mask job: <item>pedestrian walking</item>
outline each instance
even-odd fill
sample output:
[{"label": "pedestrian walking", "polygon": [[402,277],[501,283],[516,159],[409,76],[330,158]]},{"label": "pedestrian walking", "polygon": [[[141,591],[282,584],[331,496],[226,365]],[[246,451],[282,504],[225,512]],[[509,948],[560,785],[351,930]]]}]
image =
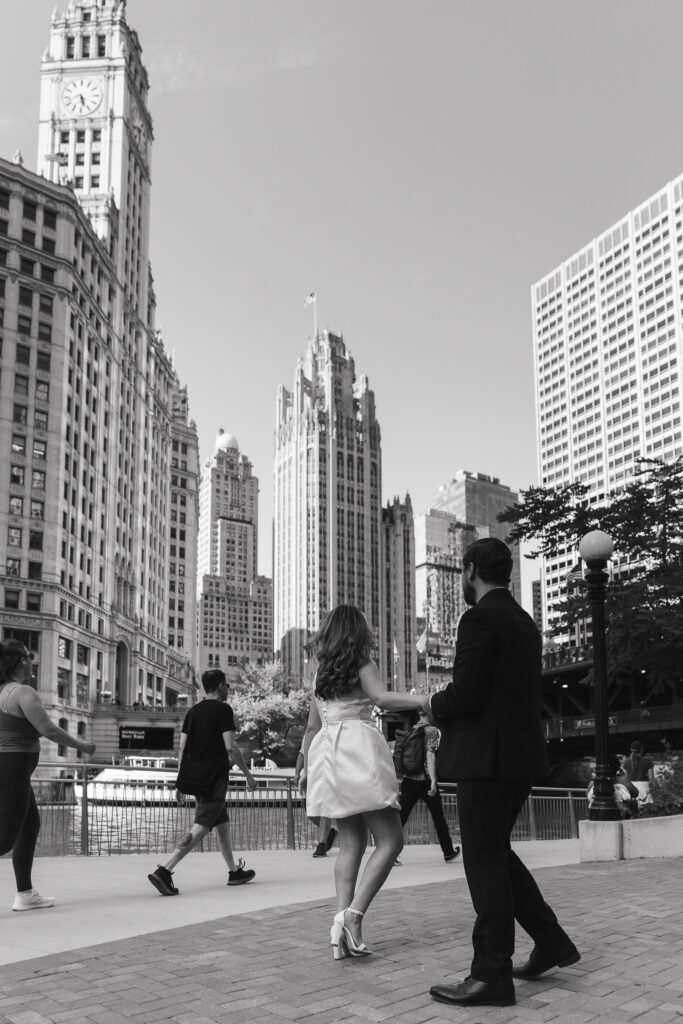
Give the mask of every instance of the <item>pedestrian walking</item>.
[{"label": "pedestrian walking", "polygon": [[40,818],[31,784],[31,778],[39,760],[41,736],[91,756],[95,751],[95,744],[80,740],[58,726],[49,718],[39,695],[31,682],[33,677],[33,656],[24,643],[17,640],[8,640],[0,644],[0,857],[11,851],[17,891],[12,907],[13,912],[49,908],[55,904],[55,897],[43,897],[32,885],[32,868],[40,826]]},{"label": "pedestrian walking", "polygon": [[[457,1005],[514,1005],[515,999],[513,976],[532,980],[554,967],[576,963],[581,956],[546,903],[530,872],[511,848],[510,835],[516,819],[529,794],[534,777],[547,775],[548,765],[540,713],[541,639],[534,621],[518,604],[508,590],[513,560],[509,548],[498,538],[483,538],[471,544],[463,555],[462,572],[464,600],[470,606],[460,619],[452,681],[443,691],[433,694],[426,705],[443,733],[436,761],[440,777],[456,780],[464,868],[476,916],[473,934],[474,955],[469,976],[457,984],[433,986],[430,993],[436,1000]],[[528,962],[512,970],[516,919],[535,942]]]},{"label": "pedestrian walking", "polygon": [[402,827],[406,824],[415,805],[420,801],[424,802],[433,821],[438,841],[446,862],[453,862],[460,853],[460,846],[454,845],[445,816],[437,782],[436,757],[440,739],[439,730],[431,724],[429,716],[423,707],[416,715],[411,717],[411,724],[423,732],[423,755],[413,771],[405,771],[400,780],[400,816]]},{"label": "pedestrian walking", "polygon": [[[388,692],[372,659],[373,636],[361,611],[353,605],[340,605],[328,613],[306,649],[318,659],[317,673],[304,743],[305,763],[300,785],[306,794],[308,816],[334,818],[337,822],[340,849],[334,868],[337,908],[330,934],[335,959],[366,956],[372,952],[362,940],[362,918],[385,880],[404,844],[399,812],[398,783],[388,743],[372,721],[373,707],[398,710],[417,709],[424,698],[413,694]],[[368,830],[373,835],[374,849],[358,881]]]},{"label": "pedestrian walking", "polygon": [[206,697],[187,712],[182,727],[179,749],[179,770],[177,784],[179,791],[194,795],[196,800],[195,822],[182,838],[166,863],[147,876],[161,895],[170,896],[180,894],[173,880],[173,868],[215,828],[218,847],[228,868],[228,886],[245,884],[254,878],[255,870],[246,869],[243,859],[236,862],[233,853],[226,801],[231,760],[241,769],[250,789],[254,790],[256,785],[236,741],[236,729],[232,707],[227,703],[229,687],[224,671],[212,668],[201,675]]}]

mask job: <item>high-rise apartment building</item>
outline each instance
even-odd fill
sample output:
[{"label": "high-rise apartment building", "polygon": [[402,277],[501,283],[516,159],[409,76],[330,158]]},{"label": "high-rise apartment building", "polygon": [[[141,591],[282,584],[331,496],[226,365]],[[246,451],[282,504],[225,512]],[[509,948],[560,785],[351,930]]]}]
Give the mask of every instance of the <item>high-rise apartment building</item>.
[{"label": "high-rise apartment building", "polygon": [[[539,477],[542,486],[558,486],[581,480],[589,489],[589,498],[596,501],[630,482],[637,455],[673,460],[683,453],[681,425],[680,372],[683,342],[682,301],[683,287],[683,177],[676,178],[531,287]],[[542,573],[544,629],[551,627],[555,617],[551,606],[564,595],[565,577],[576,563],[577,552],[563,549],[557,557],[544,560]]]},{"label": "high-rise apartment building", "polygon": [[[508,507],[517,502],[518,495],[496,477],[462,470],[457,472],[450,482],[439,487],[437,494],[431,502],[430,510],[449,512],[461,523],[476,528],[476,537],[495,537],[504,541],[510,531],[510,524],[498,522],[497,516]],[[516,600],[521,601],[520,550],[515,546],[512,550],[513,562],[510,590]]]},{"label": "high-rise apartment building", "polygon": [[381,662],[385,667],[387,681],[398,691],[409,690],[416,685],[417,668],[415,584],[415,537],[411,497],[407,495],[403,503],[396,496],[382,511],[383,605],[384,626],[383,631],[384,649],[381,656]]},{"label": "high-rise apartment building", "polygon": [[274,474],[274,643],[286,668],[296,677],[305,677],[304,643],[319,626],[323,614],[340,603],[352,603],[362,609],[378,641],[380,669],[389,683],[393,677],[393,659],[386,663],[385,621],[383,617],[381,468],[381,436],[375,413],[375,399],[366,376],[356,377],[354,360],[347,352],[343,338],[325,330],[310,341],[304,358],[298,363],[292,392],[280,385],[277,399]]},{"label": "high-rise apartment building", "polygon": [[272,581],[258,575],[258,478],[253,475],[251,462],[240,452],[237,439],[221,430],[217,436],[214,453],[205,465],[200,488],[200,516],[198,578],[198,663],[201,669],[220,667],[233,679],[237,668],[248,663],[263,664],[273,658]]},{"label": "high-rise apartment building", "polygon": [[[13,164],[0,159],[0,477],[6,482],[0,508],[0,592],[3,637],[20,636],[36,655],[36,682],[44,702],[66,728],[88,736],[95,703],[110,696],[122,706],[172,704],[191,693],[194,636],[198,458],[196,428],[188,418],[186,398],[155,325],[155,302],[148,256],[152,123],[146,106],[148,82],[136,33],[126,24],[125,5],[115,0],[72,0],[64,14],[55,12],[41,69],[38,175],[27,170],[18,156]],[[184,614],[170,628],[170,598]]]},{"label": "high-rise apartment building", "polygon": [[[425,633],[422,643],[426,672],[424,680],[431,686],[450,677],[454,657],[458,620],[467,607],[462,592],[462,558],[467,547],[477,539],[494,536],[504,541],[510,527],[497,521],[497,515],[517,500],[517,494],[497,479],[486,475],[459,471],[449,483],[440,487],[428,511],[415,517],[416,612],[424,622]],[[521,599],[519,551],[513,547],[513,570],[510,588],[517,601]]]}]

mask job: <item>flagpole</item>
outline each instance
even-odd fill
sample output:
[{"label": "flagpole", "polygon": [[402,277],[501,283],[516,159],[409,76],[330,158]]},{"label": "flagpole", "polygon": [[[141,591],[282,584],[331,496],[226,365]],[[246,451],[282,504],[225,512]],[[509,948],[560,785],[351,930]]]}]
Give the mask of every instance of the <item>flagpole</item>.
[{"label": "flagpole", "polygon": [[314,327],[314,340],[317,340],[317,293],[316,293],[313,300]]}]

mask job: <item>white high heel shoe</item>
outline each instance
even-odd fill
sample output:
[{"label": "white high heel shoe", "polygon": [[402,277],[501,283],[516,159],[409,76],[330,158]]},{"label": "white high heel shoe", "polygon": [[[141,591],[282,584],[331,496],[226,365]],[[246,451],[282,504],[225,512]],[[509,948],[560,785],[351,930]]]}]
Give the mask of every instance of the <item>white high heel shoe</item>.
[{"label": "white high heel shoe", "polygon": [[343,930],[344,940],[348,955],[355,957],[361,957],[373,954],[373,952],[364,942],[356,943],[349,929],[344,923],[344,915],[347,913],[353,914],[361,918],[364,916],[364,913],[352,907],[348,907],[335,917],[335,923],[340,916]]},{"label": "white high heel shoe", "polygon": [[334,918],[330,933],[331,944],[333,948],[333,955],[335,960],[342,959],[348,955],[344,932],[344,911],[340,911]]}]

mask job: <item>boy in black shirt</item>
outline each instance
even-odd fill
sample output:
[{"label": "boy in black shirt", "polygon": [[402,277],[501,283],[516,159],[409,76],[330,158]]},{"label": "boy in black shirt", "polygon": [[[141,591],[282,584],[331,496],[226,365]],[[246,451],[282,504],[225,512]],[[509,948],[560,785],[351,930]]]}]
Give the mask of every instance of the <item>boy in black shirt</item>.
[{"label": "boy in black shirt", "polygon": [[148,875],[148,879],[163,896],[177,895],[179,891],[173,883],[172,869],[215,827],[219,849],[229,869],[228,886],[244,884],[254,879],[255,871],[245,870],[243,861],[235,862],[231,845],[230,828],[226,804],[230,759],[243,771],[248,786],[253,790],[256,784],[235,741],[235,726],[232,708],[226,703],[229,687],[224,673],[217,668],[203,673],[202,682],[206,695],[204,700],[188,710],[182,728],[179,750],[179,761],[181,765],[184,753],[215,764],[215,776],[210,796],[196,798],[195,824],[183,837],[167,862]]}]

